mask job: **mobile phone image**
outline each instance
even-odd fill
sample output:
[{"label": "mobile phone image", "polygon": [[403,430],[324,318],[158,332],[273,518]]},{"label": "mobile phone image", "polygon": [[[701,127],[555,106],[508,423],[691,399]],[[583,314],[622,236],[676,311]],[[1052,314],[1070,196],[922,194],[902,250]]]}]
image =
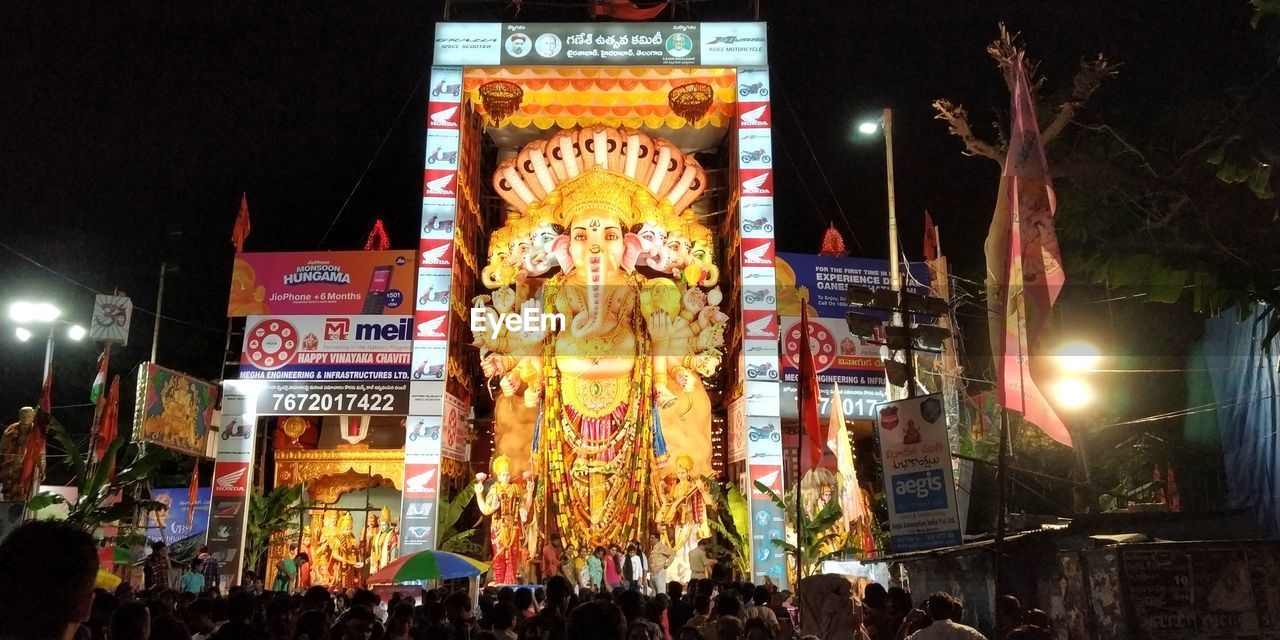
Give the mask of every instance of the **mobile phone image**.
[{"label": "mobile phone image", "polygon": [[389,288],[393,269],[391,264],[374,268],[362,311],[365,315],[380,314],[384,313],[386,293]]}]

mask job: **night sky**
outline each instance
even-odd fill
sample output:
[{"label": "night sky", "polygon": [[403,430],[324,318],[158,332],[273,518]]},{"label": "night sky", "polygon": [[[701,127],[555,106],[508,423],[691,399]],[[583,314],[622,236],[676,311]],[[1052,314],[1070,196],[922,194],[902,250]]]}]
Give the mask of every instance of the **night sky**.
[{"label": "night sky", "polygon": [[[434,21],[441,16],[440,2],[139,3],[7,2],[0,4],[0,242],[46,266],[45,270],[0,246],[0,302],[35,297],[57,301],[71,320],[88,323],[92,292],[122,288],[138,305],[130,345],[113,362],[112,373],[126,373],[148,356],[160,263],[170,263],[158,362],[208,379],[219,378],[231,253],[229,236],[242,191],[248,193],[253,225],[248,251],[358,249],[376,217],[385,219],[394,248],[414,247],[420,213],[426,80]],[[770,24],[779,250],[816,253],[823,228],[835,221],[855,255],[884,257],[886,241],[883,146],[852,134],[855,123],[887,106],[894,108],[898,207],[905,250],[918,258],[923,210],[930,209],[958,274],[979,280],[982,246],[999,178],[994,162],[961,156],[959,144],[933,116],[930,101],[944,97],[966,105],[980,134],[1008,111],[1008,95],[986,48],[1001,20],[1022,33],[1053,91],[1069,81],[1079,56],[1101,52],[1124,64],[1119,78],[1104,85],[1080,119],[1124,127],[1174,100],[1223,90],[1249,28],[1244,1],[1078,2],[1020,0],[1000,2],[765,2],[764,17]],[[6,313],[0,325],[0,419],[9,422],[38,392],[42,344],[16,342]],[[86,403],[96,349],[60,340],[54,406]],[[384,138],[385,143],[324,244],[321,239]],[[724,3],[707,11],[728,18],[741,3]],[[85,410],[68,409],[63,420],[88,424]]]}]

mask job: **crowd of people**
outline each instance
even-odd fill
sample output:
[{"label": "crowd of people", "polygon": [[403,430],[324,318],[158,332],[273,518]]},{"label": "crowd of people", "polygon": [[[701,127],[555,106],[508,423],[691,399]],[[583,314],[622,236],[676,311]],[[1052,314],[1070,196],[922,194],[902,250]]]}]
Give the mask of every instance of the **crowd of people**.
[{"label": "crowd of people", "polygon": [[[266,591],[258,579],[223,591],[205,577],[206,564],[197,558],[175,585],[160,574],[162,548],[147,567],[147,590],[135,591],[126,583],[111,591],[93,588],[98,572],[97,548],[91,536],[72,526],[51,522],[32,522],[22,525],[0,545],[0,639],[173,640],[771,640],[796,637],[792,594],[772,587],[698,577],[688,583],[668,582],[661,593],[652,593],[634,576],[645,567],[638,559],[629,573],[625,563],[640,554],[621,555],[619,583],[592,590],[556,574],[537,587],[483,589],[474,608],[472,595],[463,590],[437,589],[396,592],[386,601],[368,589],[334,593],[319,585],[291,592]],[[959,622],[964,606],[948,593],[935,593],[917,608],[908,592],[872,583],[853,607],[857,621],[847,636],[859,640],[942,640],[985,637]],[[1001,599],[1000,640],[1035,640],[1050,637],[1047,618],[1039,611],[1023,612],[1017,600],[1007,596]]]}]

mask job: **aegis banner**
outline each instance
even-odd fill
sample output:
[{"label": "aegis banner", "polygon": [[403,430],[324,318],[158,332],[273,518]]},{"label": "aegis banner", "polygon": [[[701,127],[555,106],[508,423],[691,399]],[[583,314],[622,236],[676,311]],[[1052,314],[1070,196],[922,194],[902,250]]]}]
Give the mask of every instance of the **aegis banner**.
[{"label": "aegis banner", "polygon": [[878,442],[891,531],[890,546],[892,552],[899,553],[957,545],[962,541],[955,495],[950,448],[941,394],[935,394],[878,405],[877,413]]},{"label": "aegis banner", "polygon": [[251,316],[247,319],[240,371],[240,379],[349,380],[408,380],[412,358],[413,320],[412,316],[392,317],[369,315],[336,315],[332,316]]},{"label": "aegis banner", "polygon": [[353,251],[337,252],[241,253],[235,259],[228,310],[228,317],[272,314],[281,315],[364,314],[401,315],[411,314],[415,256],[413,251]]}]

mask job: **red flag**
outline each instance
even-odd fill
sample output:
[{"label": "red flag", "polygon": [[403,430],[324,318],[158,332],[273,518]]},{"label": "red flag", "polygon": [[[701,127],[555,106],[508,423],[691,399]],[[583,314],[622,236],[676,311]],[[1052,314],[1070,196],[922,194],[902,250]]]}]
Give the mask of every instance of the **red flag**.
[{"label": "red flag", "polygon": [[194,464],[188,490],[188,497],[187,526],[190,527],[193,523],[197,505],[199,485],[199,460],[197,459]]},{"label": "red flag", "polygon": [[798,391],[798,413],[803,431],[807,436],[810,443],[810,468],[816,468],[821,461],[825,439],[820,421],[819,402],[819,386],[814,358],[808,337],[810,328],[808,312],[808,297],[803,295],[801,305],[801,330],[806,339],[800,341]]},{"label": "red flag", "polygon": [[[95,434],[94,445],[94,454],[97,461],[102,461],[111,442],[115,440],[118,434],[118,421],[120,388],[120,378],[118,374],[113,379],[110,389],[106,397],[106,402],[98,428]],[[115,460],[111,460],[112,467],[107,476],[110,481],[114,476]]]},{"label": "red flag", "polygon": [[1053,219],[1056,203],[1034,109],[1034,105],[1021,58],[1016,61],[1012,135],[1004,170],[1007,186],[1009,217],[1007,252],[1003,288],[1003,327],[999,353],[997,400],[1002,406],[1020,413],[1056,441],[1071,447],[1072,440],[1065,426],[1039,389],[1030,365],[1032,353],[1039,350],[1040,339],[1051,309],[1065,282]]},{"label": "red flag", "polygon": [[51,412],[52,366],[50,363],[43,383],[36,418],[26,444],[20,474],[20,487],[31,487],[33,496],[41,481],[39,468],[44,458],[46,445],[47,433]]},{"label": "red flag", "polygon": [[250,233],[251,228],[247,200],[247,194],[242,194],[242,200],[239,211],[233,228],[232,239],[232,243],[237,253],[242,253],[244,249],[244,243]]},{"label": "red flag", "polygon": [[937,259],[938,255],[937,231],[930,214],[926,209],[924,216],[924,244],[923,253],[925,261],[932,261]]},{"label": "red flag", "polygon": [[653,19],[667,8],[668,2],[662,2],[652,7],[644,8],[638,7],[629,0],[603,0],[596,3],[595,12],[597,16],[606,16],[623,20],[635,20],[640,21]]}]

